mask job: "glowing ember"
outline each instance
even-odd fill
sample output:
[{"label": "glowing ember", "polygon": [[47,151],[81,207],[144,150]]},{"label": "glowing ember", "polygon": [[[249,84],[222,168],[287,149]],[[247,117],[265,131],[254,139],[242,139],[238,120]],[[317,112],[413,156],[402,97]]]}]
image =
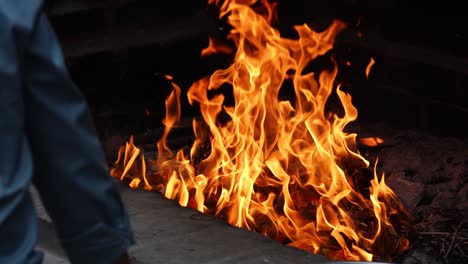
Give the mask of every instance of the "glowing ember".
[{"label": "glowing ember", "polygon": [[[180,149],[175,155],[166,144],[171,129],[180,119],[180,88],[173,83],[174,91],[166,100],[165,132],[157,143],[158,159],[149,163],[158,170],[147,178],[144,160],[140,164],[134,163],[140,151],[134,145],[132,140],[122,148],[112,174],[116,177],[133,179],[130,186],[161,191],[167,198],[177,200],[181,206],[188,206],[205,213],[219,216],[232,225],[261,233],[285,244],[328,256],[332,259],[355,260],[378,260],[389,261],[409,248],[408,240],[399,234],[401,226],[406,224],[407,216],[392,190],[386,186],[383,175],[378,177],[375,169],[369,183],[358,182],[358,173],[369,167],[369,163],[356,148],[356,134],[344,132],[345,127],[357,118],[357,111],[351,102],[351,96],[335,85],[336,69],[322,72],[318,75],[304,71],[311,61],[324,54],[332,48],[336,34],[346,26],[337,20],[325,32],[315,32],[305,24],[295,26],[299,39],[285,39],[270,24],[275,15],[273,5],[264,0],[235,0],[222,2],[211,0],[210,3],[220,5],[220,17],[227,16],[232,29],[229,36],[237,48],[232,65],[194,83],[188,91],[189,103],[199,105],[203,120],[193,120],[195,140],[189,154]],[[222,93],[208,97],[208,92],[226,84],[233,88],[234,106],[225,106]],[[344,111],[340,115],[326,111],[325,104],[332,93],[336,93]],[[278,94],[285,81],[294,83],[295,101],[280,100]],[[226,52],[225,46],[218,49],[212,39],[208,48],[203,51],[204,56],[218,51]],[[224,123],[218,119],[221,114],[230,117]],[[379,144],[381,139],[375,137],[369,144]],[[370,70],[373,59],[366,72]]]}]

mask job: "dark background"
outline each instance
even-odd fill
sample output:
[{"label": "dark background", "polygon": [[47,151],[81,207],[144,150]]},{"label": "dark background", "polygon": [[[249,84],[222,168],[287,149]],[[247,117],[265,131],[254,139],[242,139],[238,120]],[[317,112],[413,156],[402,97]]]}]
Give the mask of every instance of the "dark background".
[{"label": "dark background", "polygon": [[[420,129],[436,135],[465,137],[468,125],[468,91],[468,33],[462,1],[422,2],[392,0],[368,1],[353,0],[311,1],[293,1],[279,0],[279,27],[283,35],[294,37],[292,25],[306,23],[318,30],[324,29],[332,19],[339,19],[348,23],[348,29],[340,35],[333,51],[340,67],[340,80],[353,97],[353,101],[359,111],[359,122],[386,122],[398,128]],[[203,1],[187,0],[173,1],[132,0],[104,1],[55,0],[46,2],[46,11],[60,39],[72,77],[88,99],[100,131],[127,130],[133,134],[162,126],[161,120],[164,115],[164,100],[171,90],[163,75],[168,74],[173,76],[185,92],[192,82],[218,68],[227,67],[230,58],[215,56],[201,61],[198,53],[207,45],[208,35],[221,36],[227,32],[226,25],[216,19],[216,12]],[[364,73],[371,56],[376,62],[367,80]],[[198,115],[196,109],[184,107],[184,116]],[[351,61],[351,67],[345,67],[345,61]]]}]

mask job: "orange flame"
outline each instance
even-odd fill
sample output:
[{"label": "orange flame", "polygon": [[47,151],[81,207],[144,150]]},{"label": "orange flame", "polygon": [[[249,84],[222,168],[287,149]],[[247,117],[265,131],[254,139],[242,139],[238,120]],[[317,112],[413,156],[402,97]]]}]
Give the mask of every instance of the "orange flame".
[{"label": "orange flame", "polygon": [[375,60],[371,57],[370,61],[367,67],[366,68],[366,72],[365,70],[366,76],[367,80],[369,77],[370,72],[372,68],[375,63]]},{"label": "orange flame", "polygon": [[366,138],[360,138],[359,140],[361,144],[371,147],[374,147],[379,145],[385,142],[384,141],[384,140],[378,137],[368,137]]},{"label": "orange flame", "polygon": [[211,37],[209,39],[209,43],[208,47],[204,48],[201,52],[201,57],[205,57],[214,54],[219,53],[226,54],[230,54],[233,52],[232,48],[227,45],[223,45],[222,43],[218,43],[217,40]]},{"label": "orange flame", "polygon": [[[334,84],[338,69],[308,74],[305,69],[311,61],[332,49],[336,34],[346,27],[343,23],[335,20],[325,32],[317,33],[305,24],[295,26],[299,39],[286,39],[270,24],[274,17],[274,6],[265,1],[241,0],[223,1],[212,0],[208,2],[220,5],[220,16],[228,15],[228,20],[232,27],[229,37],[237,47],[232,65],[194,83],[188,91],[189,103],[199,105],[203,120],[193,120],[195,139],[189,154],[180,149],[174,156],[166,142],[171,129],[180,119],[180,88],[172,82],[174,90],[166,100],[165,130],[158,142],[158,172],[154,174],[154,181],[160,183],[157,188],[169,199],[177,200],[181,206],[189,206],[202,212],[219,216],[232,225],[262,233],[285,244],[325,255],[333,259],[360,260],[371,261],[377,257],[382,260],[391,260],[392,254],[386,247],[394,246],[383,243],[389,238],[400,237],[389,219],[395,216],[404,216],[404,210],[394,194],[385,184],[383,175],[380,180],[374,167],[374,177],[366,188],[361,188],[355,177],[356,168],[367,168],[370,164],[357,150],[356,135],[344,132],[345,127],[357,118],[357,109],[352,105],[351,96]],[[114,168],[112,175],[124,178],[139,152],[131,139],[119,156],[115,166],[120,168],[121,175]],[[234,97],[234,106],[225,106],[223,94],[208,97],[208,90],[216,90],[223,84],[231,85]],[[343,114],[327,113],[325,105],[332,93],[336,93],[344,110]],[[295,101],[281,100],[278,95],[286,80],[294,84]],[[252,4],[262,4],[264,12],[258,13],[252,8]],[[219,115],[229,116],[226,122],[220,122]],[[400,253],[408,247],[408,243],[401,243]]]},{"label": "orange flame", "polygon": [[[133,188],[138,188],[143,180],[144,186],[142,187],[146,190],[152,190],[151,184],[148,181],[146,174],[146,164],[144,156],[145,155],[141,153],[140,149],[135,146],[133,142],[133,135],[125,145],[126,146],[119,149],[118,158],[110,172],[111,176],[119,178],[121,180],[128,178],[133,179],[129,185],[129,186]],[[136,166],[135,160],[140,156],[141,164]]]}]

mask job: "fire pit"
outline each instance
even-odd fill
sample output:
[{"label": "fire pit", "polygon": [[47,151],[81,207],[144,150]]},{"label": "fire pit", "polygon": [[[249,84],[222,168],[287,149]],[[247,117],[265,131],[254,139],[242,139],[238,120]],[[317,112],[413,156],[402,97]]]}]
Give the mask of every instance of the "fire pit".
[{"label": "fire pit", "polygon": [[[202,118],[193,120],[194,140],[190,150],[172,151],[166,143],[171,130],[181,119],[181,89],[169,75],[165,77],[172,83],[173,91],[166,100],[166,116],[163,121],[165,128],[157,144],[157,157],[148,159],[134,144],[132,138],[119,152],[119,156],[111,173],[116,178],[130,180],[129,187],[162,192],[166,198],[178,201],[181,206],[193,208],[203,213],[217,216],[232,225],[257,232],[288,245],[339,260],[391,261],[401,256],[409,247],[410,217],[396,195],[385,183],[385,176],[377,171],[377,160],[369,170],[370,162],[360,154],[356,144],[356,133],[347,132],[348,124],[357,119],[357,110],[351,102],[351,97],[336,81],[338,69],[333,58],[324,63],[327,67],[316,72],[307,67],[332,49],[336,35],[346,27],[344,23],[335,20],[324,32],[316,32],[306,25],[296,26],[298,39],[284,38],[272,26],[276,18],[274,5],[266,1],[247,3],[235,1],[208,1],[219,6],[220,18],[226,19],[231,27],[228,37],[231,45],[216,42],[215,38],[210,39],[210,45],[202,51],[202,56],[220,52],[233,54],[233,63],[226,69],[216,70],[213,74],[194,83],[187,92],[189,104],[198,105]],[[232,102],[228,101],[220,89],[225,84],[232,89]],[[288,83],[294,98],[282,98],[281,92]],[[381,144],[381,140],[376,138],[365,144]],[[369,75],[373,62],[372,57],[365,74]]]}]

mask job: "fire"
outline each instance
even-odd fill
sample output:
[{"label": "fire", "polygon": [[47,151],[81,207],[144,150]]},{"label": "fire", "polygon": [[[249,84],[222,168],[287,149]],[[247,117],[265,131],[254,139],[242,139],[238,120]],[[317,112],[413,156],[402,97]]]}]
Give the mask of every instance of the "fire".
[{"label": "fire", "polygon": [[365,70],[366,76],[366,78],[369,78],[369,75],[372,68],[375,63],[375,60],[371,57],[370,61],[367,67],[366,68],[366,72]]},{"label": "fire", "polygon": [[[173,92],[166,100],[165,132],[157,143],[158,159],[146,161],[158,170],[147,177],[144,157],[139,165],[134,162],[140,153],[131,140],[121,151],[112,173],[116,177],[133,179],[130,186],[160,191],[169,199],[177,200],[181,206],[188,206],[204,213],[217,215],[232,225],[261,233],[285,244],[325,255],[332,259],[359,260],[390,260],[408,248],[408,241],[393,226],[396,219],[405,219],[405,212],[392,190],[385,184],[384,176],[378,178],[376,168],[369,183],[358,182],[356,175],[371,164],[357,150],[356,134],[345,132],[345,127],[357,118],[357,109],[353,106],[350,95],[343,91],[335,82],[338,71],[337,67],[317,73],[305,71],[308,64],[333,48],[335,36],[346,27],[344,23],[335,20],[325,32],[315,32],[306,24],[294,26],[299,39],[285,39],[271,24],[275,17],[275,6],[265,0],[241,0],[223,1],[209,0],[220,7],[220,16],[228,16],[228,21],[232,27],[229,37],[237,46],[232,64],[229,68],[216,70],[212,75],[195,82],[188,91],[189,102],[200,106],[202,120],[193,120],[195,140],[189,153],[182,151],[173,152],[166,144],[171,128],[176,125],[181,115],[179,97],[182,90],[173,82]],[[208,91],[215,91],[222,85],[231,85],[234,97],[234,105],[225,105],[223,93],[208,97]],[[326,104],[332,93],[336,93],[343,110],[341,114],[326,111]],[[279,93],[285,82],[293,83],[295,96],[294,100],[279,99]],[[213,39],[208,49],[203,51],[204,55],[217,51]],[[221,115],[228,116],[227,121],[220,120]]]},{"label": "fire", "polygon": [[211,37],[209,39],[209,43],[208,47],[204,48],[201,52],[201,57],[205,57],[211,55],[221,53],[226,54],[230,54],[234,51],[229,46],[225,45],[220,42],[218,42],[216,41],[218,40]]},{"label": "fire", "polygon": [[365,145],[367,146],[374,147],[384,143],[384,140],[382,138],[376,137],[368,137],[366,138],[361,138],[359,139],[360,143]]},{"label": "fire", "polygon": [[[122,180],[129,175],[138,175],[142,177],[132,177],[131,176],[132,180],[129,185],[132,188],[138,188],[143,180],[144,186],[142,187],[146,190],[152,190],[152,188],[146,177],[146,162],[143,154],[141,154],[141,150],[134,145],[132,136],[129,141],[125,145],[119,149],[118,158],[115,163],[115,167],[110,170],[111,176],[116,177]],[[139,166],[135,161],[139,156],[141,162]]]}]

